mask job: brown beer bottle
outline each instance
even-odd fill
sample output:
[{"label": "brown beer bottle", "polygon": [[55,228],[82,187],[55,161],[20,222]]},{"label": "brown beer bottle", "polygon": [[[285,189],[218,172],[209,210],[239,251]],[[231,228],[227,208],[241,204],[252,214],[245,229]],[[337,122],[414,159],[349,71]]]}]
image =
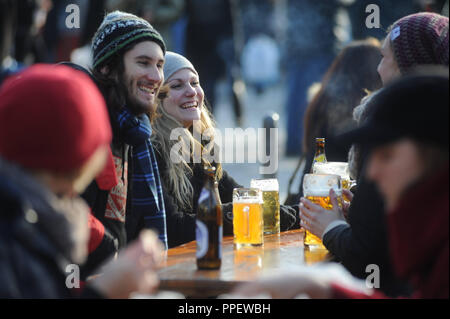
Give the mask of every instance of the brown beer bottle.
[{"label": "brown beer bottle", "polygon": [[325,138],[316,138],[316,149],[314,159],[311,168],[311,173],[313,172],[314,164],[318,162],[326,163],[327,161],[325,150]]},{"label": "brown beer bottle", "polygon": [[222,208],[217,186],[215,182],[215,167],[211,166],[204,166],[205,181],[199,197],[197,209],[196,222],[196,261],[198,269],[217,269],[221,267],[222,249],[223,223],[222,218]]}]

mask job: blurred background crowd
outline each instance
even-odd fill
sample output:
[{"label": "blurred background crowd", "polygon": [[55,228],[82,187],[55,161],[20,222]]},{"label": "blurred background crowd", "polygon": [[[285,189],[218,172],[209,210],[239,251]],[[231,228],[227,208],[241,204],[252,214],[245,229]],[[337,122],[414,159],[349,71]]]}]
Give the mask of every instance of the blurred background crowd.
[{"label": "blurred background crowd", "polygon": [[[283,198],[287,193],[287,181],[294,170],[300,155],[309,152],[307,142],[321,132],[305,132],[308,104],[321,87],[320,82],[342,50],[355,41],[370,38],[371,45],[379,47],[388,27],[399,18],[420,11],[436,12],[448,16],[449,1],[440,0],[241,0],[39,0],[0,0],[0,82],[9,75],[34,63],[53,63],[69,61],[91,68],[91,40],[106,13],[117,9],[133,13],[146,19],[162,34],[169,50],[185,55],[196,66],[207,98],[220,128],[231,127],[262,127],[263,116],[276,112],[279,116],[279,163],[280,194]],[[350,101],[340,101],[352,106],[346,110],[338,107],[333,122],[343,124],[332,129],[334,134],[349,127],[345,124],[351,122],[351,110],[363,96],[357,95]],[[244,184],[257,174],[255,165],[225,164],[226,168]],[[79,7],[79,28],[67,28],[66,19],[72,12],[65,10],[71,3]],[[355,57],[349,57],[347,62],[342,61],[343,72],[350,72],[350,68],[364,69]],[[379,27],[370,28],[367,23],[368,19],[377,22],[368,6],[374,4],[379,8]],[[328,76],[329,84],[336,86],[331,92],[341,92],[346,81]],[[379,78],[374,80],[369,73],[362,76],[372,83],[379,83]],[[378,65],[376,56],[372,64]],[[347,97],[352,94],[340,94]]]}]

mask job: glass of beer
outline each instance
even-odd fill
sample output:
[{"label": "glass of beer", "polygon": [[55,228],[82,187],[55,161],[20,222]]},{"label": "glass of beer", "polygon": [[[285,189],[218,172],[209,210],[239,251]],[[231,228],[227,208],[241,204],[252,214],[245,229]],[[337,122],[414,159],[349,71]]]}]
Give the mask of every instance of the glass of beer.
[{"label": "glass of beer", "polygon": [[279,187],[278,180],[273,178],[274,179],[252,179],[250,186],[252,188],[257,188],[262,191],[263,203],[264,234],[280,234],[280,214],[279,191]]},{"label": "glass of beer", "polygon": [[[333,189],[338,197],[338,201],[342,199],[342,193],[341,178],[339,175],[327,174],[305,174],[303,181],[303,191],[304,197],[316,204],[328,210],[333,208],[329,195],[330,189]],[[306,230],[305,234],[304,245],[310,247],[325,248],[322,243],[321,239]]]},{"label": "glass of beer", "polygon": [[264,226],[263,217],[263,208],[262,206],[263,202],[261,189],[253,188],[235,188],[233,191],[233,223],[234,243],[237,248],[248,246],[259,246],[263,244],[263,230]]},{"label": "glass of beer", "polygon": [[314,164],[312,173],[317,174],[332,174],[339,175],[341,178],[342,188],[350,190],[350,188],[355,185],[355,181],[350,179],[349,171],[347,162],[326,162],[322,163],[318,162]]}]

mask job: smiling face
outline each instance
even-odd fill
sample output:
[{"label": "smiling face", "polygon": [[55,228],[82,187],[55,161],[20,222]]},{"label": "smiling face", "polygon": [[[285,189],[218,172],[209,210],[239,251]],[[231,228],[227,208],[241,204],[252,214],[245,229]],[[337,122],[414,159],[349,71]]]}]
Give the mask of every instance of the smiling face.
[{"label": "smiling face", "polygon": [[377,70],[382,80],[383,86],[386,86],[388,83],[397,78],[401,76],[400,70],[396,61],[395,60],[393,51],[391,47],[390,40],[390,35],[389,33],[384,41],[381,49],[381,53],[383,57],[378,66]]},{"label": "smiling face", "polygon": [[200,120],[204,99],[204,93],[199,81],[198,75],[189,69],[185,68],[176,72],[166,81],[169,88],[168,98],[164,99],[162,105],[168,114],[172,115],[177,120],[182,123],[185,128],[190,127],[193,123],[194,120]]},{"label": "smiling face", "polygon": [[394,207],[407,187],[420,178],[424,172],[424,164],[421,159],[421,155],[415,143],[409,139],[403,139],[398,141],[378,147],[373,151],[369,159],[369,164],[367,173],[369,178],[377,184],[380,191],[384,197],[387,209],[390,210]]},{"label": "smiling face", "polygon": [[156,43],[152,41],[144,41],[137,44],[130,50],[125,53],[123,58],[124,64],[124,70],[123,80],[127,90],[127,95],[130,103],[129,108],[137,115],[148,113],[153,113],[156,109],[156,99],[161,85],[164,79],[163,71],[164,59],[164,55],[160,46]]}]

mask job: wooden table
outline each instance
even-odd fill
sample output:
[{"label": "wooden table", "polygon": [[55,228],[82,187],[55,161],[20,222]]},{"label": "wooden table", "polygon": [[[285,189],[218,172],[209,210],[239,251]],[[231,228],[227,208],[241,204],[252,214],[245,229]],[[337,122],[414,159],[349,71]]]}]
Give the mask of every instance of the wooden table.
[{"label": "wooden table", "polygon": [[180,292],[187,297],[197,298],[214,297],[230,291],[236,284],[252,280],[259,275],[266,273],[279,273],[305,264],[309,265],[318,262],[327,260],[329,256],[327,250],[309,250],[304,248],[303,242],[304,230],[294,230],[275,235],[265,235],[264,246],[239,249],[234,248],[232,236],[223,238],[222,263],[221,268],[217,270],[197,270],[195,254],[196,250],[196,242],[194,241],[168,250],[161,268],[158,273],[160,278],[160,290],[167,290]]}]

